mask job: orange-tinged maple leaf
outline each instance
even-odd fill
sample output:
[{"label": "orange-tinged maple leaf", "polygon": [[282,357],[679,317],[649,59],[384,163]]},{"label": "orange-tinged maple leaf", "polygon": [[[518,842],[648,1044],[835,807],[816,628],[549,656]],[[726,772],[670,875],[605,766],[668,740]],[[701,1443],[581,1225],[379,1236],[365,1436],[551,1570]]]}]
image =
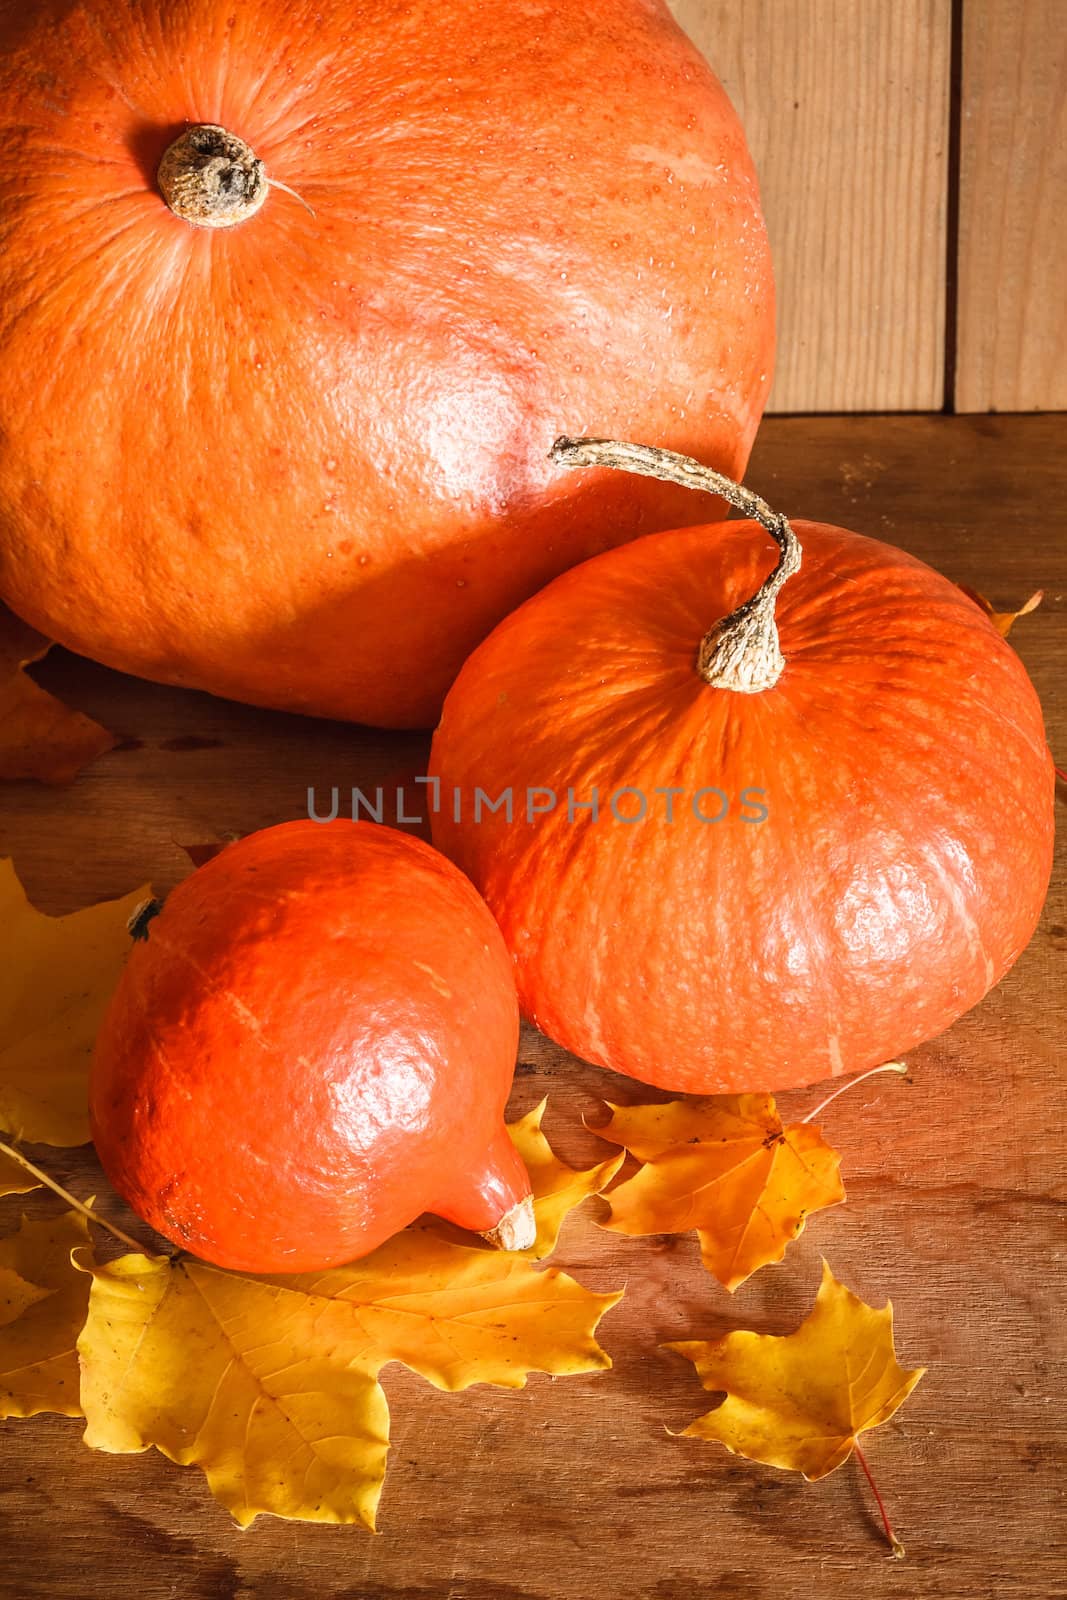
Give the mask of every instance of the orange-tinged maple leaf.
[{"label": "orange-tinged maple leaf", "polygon": [[440,1389],[459,1390],[478,1383],[521,1389],[531,1372],[567,1375],[602,1370],[612,1363],[595,1339],[597,1322],[621,1295],[593,1293],[559,1270],[534,1266],[536,1256],[553,1245],[563,1217],[615,1169],[615,1161],[578,1174],[557,1160],[540,1131],[541,1106],[510,1129],[520,1153],[532,1156],[538,1239],[532,1251],[521,1255],[482,1248],[431,1222],[414,1226],[351,1266],[302,1275],[259,1278],[224,1271],[196,1261],[129,1255],[95,1269],[87,1322],[79,1344],[87,1444],[120,1454],[154,1446],[178,1463],[200,1466],[213,1492],[243,1527],[261,1513],[312,1521],[374,1523],[389,1441],[389,1411],[378,1377],[386,1363],[400,1361]]},{"label": "orange-tinged maple leaf", "polygon": [[213,840],[188,844],[174,841],[179,849],[187,855],[194,868],[198,868],[222,852],[229,844],[237,841],[241,835],[230,832]]},{"label": "orange-tinged maple leaf", "polygon": [[88,763],[117,744],[115,737],[83,714],[69,709],[30,678],[23,669],[44,657],[52,642],[28,627],[5,607],[0,606],[0,779],[33,779],[55,785],[69,784]]},{"label": "orange-tinged maple leaf", "polygon": [[959,584],[958,587],[985,612],[1002,636],[1006,637],[1014,624],[1019,618],[1032,612],[1040,605],[1044,597],[1044,590],[1035,591],[1016,611],[1002,612],[996,611],[990,601],[978,591],[965,584]]},{"label": "orange-tinged maple leaf", "polygon": [[813,1310],[794,1332],[783,1337],[738,1330],[715,1342],[683,1341],[666,1345],[694,1363],[702,1385],[709,1392],[726,1391],[726,1401],[684,1428],[683,1436],[719,1442],[733,1453],[786,1470],[798,1471],[813,1482],[839,1467],[857,1445],[858,1434],[888,1421],[923,1376],[924,1368],[905,1371],[894,1356],[892,1304],[875,1310],[840,1283],[824,1260],[822,1281]]},{"label": "orange-tinged maple leaf", "polygon": [[731,1292],[763,1265],[781,1260],[789,1243],[802,1231],[808,1213],[842,1202],[846,1196],[839,1175],[840,1155],[825,1143],[818,1129],[806,1122],[784,1127],[771,1095],[742,1095],[624,1107],[611,1105],[611,1121],[595,1130],[600,1137],[622,1145],[643,1164],[637,1174],[608,1194],[612,1214],[605,1226],[632,1236],[698,1230],[704,1266]]}]

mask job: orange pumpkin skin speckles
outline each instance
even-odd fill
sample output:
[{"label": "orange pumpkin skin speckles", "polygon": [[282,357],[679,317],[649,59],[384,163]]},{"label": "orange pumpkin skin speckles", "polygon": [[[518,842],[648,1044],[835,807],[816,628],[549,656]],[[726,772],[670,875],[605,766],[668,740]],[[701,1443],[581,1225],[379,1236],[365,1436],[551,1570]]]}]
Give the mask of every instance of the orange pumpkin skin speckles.
[{"label": "orange pumpkin skin speckles", "polygon": [[[482,889],[512,952],[523,1012],[574,1054],[666,1089],[694,1093],[778,1090],[870,1067],[940,1033],[1001,978],[1031,938],[1051,875],[1054,779],[1038,700],[1019,658],[970,599],[926,565],[889,546],[828,525],[794,522],[804,561],[779,594],[776,617],[785,667],[775,687],[751,694],[708,686],[696,673],[697,648],[708,629],[754,593],[776,562],[772,539],[752,521],[656,534],[566,573],[499,626],[468,662],[448,697],[430,761],[443,786],[433,839]],[[625,785],[647,797],[645,821],[615,821],[608,798]],[[730,797],[721,822],[698,821],[691,799],[711,785]],[[471,815],[476,786],[493,799],[510,786],[516,813]],[[557,807],[527,823],[522,800],[529,786],[555,790]],[[743,791],[756,789],[766,820],[743,821]],[[600,819],[565,802],[587,802],[598,789]],[[453,820],[452,788],[464,795],[463,821]],[[713,818],[722,802],[708,792],[698,804]],[[639,802],[624,795],[618,808],[632,816]],[[675,821],[664,820],[671,787]]]},{"label": "orange pumpkin skin speckles", "polygon": [[[563,482],[546,455],[561,429],[609,432],[694,451],[736,477],[743,472],[772,377],[774,308],[770,262],[755,176],[737,117],[713,74],[658,0],[598,0],[489,5],[482,0],[181,0],[0,0],[0,596],[28,622],[73,649],[137,674],[261,704],[391,726],[432,726],[464,657],[503,615],[561,570],[615,543],[707,513],[675,488],[646,481]],[[168,210],[155,181],[161,155],[189,122],[218,124],[247,142],[279,187],[253,216],[226,230],[193,226]]]},{"label": "orange pumpkin skin speckles", "polygon": [[492,918],[468,881],[427,844],[371,823],[302,821],[265,830],[230,846],[177,887],[133,949],[99,1036],[90,1083],[93,1139],[111,1182],[140,1216],[172,1241],[219,1265],[257,1273],[312,1270],[362,1256],[428,1209],[469,1229],[490,1230],[529,1194],[529,1179],[503,1124],[518,1039],[518,1011],[508,957]]}]

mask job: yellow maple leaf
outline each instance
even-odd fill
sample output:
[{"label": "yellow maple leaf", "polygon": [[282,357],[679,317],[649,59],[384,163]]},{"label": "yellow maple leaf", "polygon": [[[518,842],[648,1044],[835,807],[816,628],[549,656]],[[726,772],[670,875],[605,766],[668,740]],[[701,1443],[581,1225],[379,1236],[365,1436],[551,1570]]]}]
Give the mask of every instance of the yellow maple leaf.
[{"label": "yellow maple leaf", "polygon": [[88,1073],[96,1032],[131,945],[126,922],[149,892],[143,888],[117,900],[106,901],[59,918],[46,917],[30,905],[10,860],[0,860],[0,1099],[0,1127],[22,1139],[62,1146],[78,1145],[89,1140],[87,1097]]},{"label": "yellow maple leaf", "polygon": [[232,1275],[194,1262],[128,1255],[95,1270],[88,1317],[79,1344],[87,1445],[118,1454],[155,1447],[178,1463],[200,1465],[217,1497],[245,1527],[261,1512],[300,1513],[309,1520],[372,1523],[388,1450],[388,1409],[373,1371],[360,1367],[345,1347],[343,1313],[329,1299]]},{"label": "yellow maple leaf", "polygon": [[70,784],[84,766],[116,744],[116,738],[88,717],[65,706],[26,675],[24,668],[41,659],[51,647],[50,641],[27,626],[5,607],[0,606],[0,779],[32,779],[51,784]]},{"label": "yellow maple leaf", "polygon": [[540,1133],[541,1106],[511,1130],[520,1151],[533,1153],[538,1242],[530,1254],[505,1253],[457,1242],[432,1222],[409,1228],[356,1264],[314,1274],[261,1278],[233,1274],[192,1260],[127,1256],[95,1269],[88,1319],[79,1345],[87,1443],[98,1449],[124,1453],[154,1446],[179,1464],[196,1464],[241,1527],[261,1513],[315,1521],[373,1524],[385,1469],[390,1414],[377,1377],[388,1361],[400,1361],[441,1389],[458,1390],[479,1382],[520,1389],[531,1371],[562,1375],[601,1370],[612,1363],[595,1339],[596,1325],[620,1294],[593,1294],[558,1269],[537,1269],[531,1257],[554,1240],[565,1212],[594,1190],[593,1174],[608,1171],[612,1162],[578,1175],[558,1162]]},{"label": "yellow maple leaf", "polygon": [[808,1213],[844,1201],[845,1195],[839,1174],[840,1157],[809,1122],[784,1127],[771,1095],[723,1096],[702,1100],[622,1107],[611,1104],[611,1121],[594,1129],[600,1137],[622,1145],[643,1164],[636,1175],[609,1193],[611,1216],[604,1226],[633,1236],[698,1230],[704,1266],[731,1292],[763,1265],[781,1260],[788,1244],[802,1231]]},{"label": "yellow maple leaf", "polygon": [[715,1342],[683,1341],[666,1345],[693,1362],[705,1390],[727,1392],[725,1403],[686,1426],[682,1436],[718,1441],[733,1453],[776,1467],[800,1472],[812,1482],[840,1467],[857,1445],[857,1436],[890,1418],[922,1377],[925,1369],[903,1370],[895,1358],[891,1303],[874,1310],[839,1282],[824,1260],[822,1280],[813,1310],[793,1333],[781,1337],[738,1330]]},{"label": "yellow maple leaf", "polygon": [[555,1249],[563,1221],[585,1198],[601,1192],[617,1173],[625,1158],[624,1153],[584,1170],[573,1170],[558,1159],[540,1128],[547,1103],[547,1096],[523,1118],[510,1126],[508,1130],[530,1174],[535,1204],[537,1235],[530,1254],[539,1259],[550,1254]]},{"label": "yellow maple leaf", "polygon": [[38,1221],[23,1220],[20,1231],[0,1241],[0,1417],[27,1417],[44,1411],[81,1416],[76,1342],[85,1320],[90,1280],[72,1264],[72,1251],[85,1249],[90,1244],[85,1219],[76,1210]]},{"label": "yellow maple leaf", "polygon": [[39,1186],[39,1180],[27,1172],[25,1168],[0,1149],[0,1197],[11,1194],[23,1194]]}]

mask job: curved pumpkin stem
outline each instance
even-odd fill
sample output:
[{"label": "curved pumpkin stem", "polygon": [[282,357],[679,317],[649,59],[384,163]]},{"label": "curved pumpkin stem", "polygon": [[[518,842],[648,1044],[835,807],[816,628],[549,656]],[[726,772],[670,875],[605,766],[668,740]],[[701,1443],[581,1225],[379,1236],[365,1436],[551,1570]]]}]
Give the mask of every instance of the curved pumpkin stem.
[{"label": "curved pumpkin stem", "polygon": [[774,511],[759,495],[698,461],[665,449],[603,439],[559,437],[551,448],[550,459],[566,468],[610,467],[718,495],[764,527],[779,545],[779,562],[755,595],[711,628],[701,641],[697,657],[697,671],[708,685],[745,693],[758,693],[776,684],[785,664],[779,645],[775,614],[777,597],[786,580],[799,571],[802,549],[786,516]]}]

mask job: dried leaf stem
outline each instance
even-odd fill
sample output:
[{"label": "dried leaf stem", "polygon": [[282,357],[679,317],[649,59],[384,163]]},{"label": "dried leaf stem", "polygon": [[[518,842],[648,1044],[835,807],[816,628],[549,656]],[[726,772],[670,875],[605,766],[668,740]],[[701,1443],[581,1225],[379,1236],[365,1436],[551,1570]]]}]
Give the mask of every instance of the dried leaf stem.
[{"label": "dried leaf stem", "polygon": [[0,1139],[0,1151],[13,1159],[27,1171],[88,1219],[108,1231],[121,1242],[138,1254],[146,1254],[144,1245],[95,1212],[86,1204],[74,1196],[47,1173],[28,1158],[16,1147]]},{"label": "dried leaf stem", "polygon": [[891,1548],[892,1556],[897,1559],[904,1559],[906,1552],[904,1546],[896,1535],[888,1517],[885,1506],[865,1457],[857,1441],[854,1445],[854,1452],[863,1470],[875,1499],[882,1521],[886,1536]]},{"label": "dried leaf stem", "polygon": [[874,1075],[885,1072],[906,1073],[908,1069],[905,1062],[890,1062],[872,1068],[840,1086],[801,1119],[801,1123],[810,1123],[834,1100]]}]

